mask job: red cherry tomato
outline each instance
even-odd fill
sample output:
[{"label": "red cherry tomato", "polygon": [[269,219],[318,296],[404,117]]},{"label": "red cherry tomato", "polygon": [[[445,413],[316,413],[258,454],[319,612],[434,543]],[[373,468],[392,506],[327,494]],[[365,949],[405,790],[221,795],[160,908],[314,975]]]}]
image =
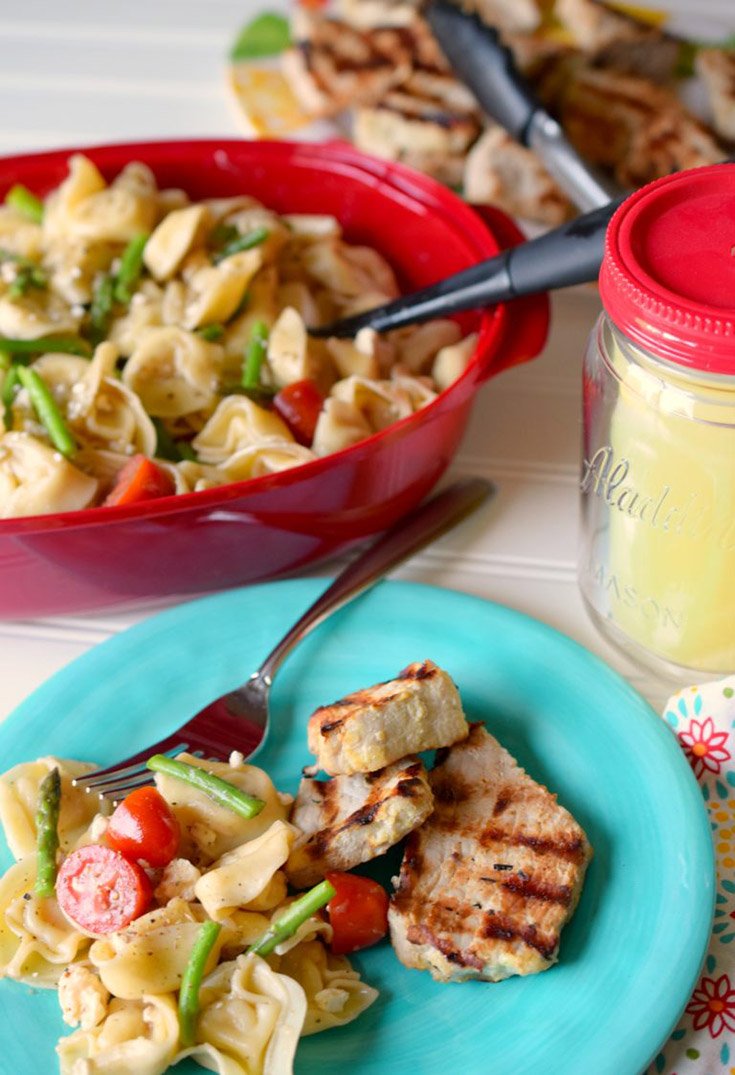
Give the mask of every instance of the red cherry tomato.
[{"label": "red cherry tomato", "polygon": [[273,403],[275,410],[289,427],[296,440],[305,445],[311,445],[319,415],[324,402],[324,398],[315,382],[309,378],[290,384],[281,389],[274,398]]},{"label": "red cherry tomato", "polygon": [[142,862],[151,867],[164,867],[175,857],[179,845],[180,831],[178,822],[169,804],[155,788],[147,786],[134,790],[120,803],[111,816],[106,835],[107,845],[131,859]]},{"label": "red cherry tomato", "polygon": [[106,934],[124,928],[146,911],[152,899],[152,885],[144,870],[119,852],[101,845],[87,845],[76,850],[67,856],[59,869],[56,885],[56,894],[59,905],[66,916],[84,930],[94,934]]},{"label": "red cherry tomato", "polygon": [[173,478],[161,467],[143,455],[135,455],[121,468],[114,486],[102,504],[109,506],[126,505],[173,494],[176,490]]},{"label": "red cherry tomato", "polygon": [[389,898],[382,886],[372,879],[345,872],[328,872],[325,878],[334,886],[336,895],[327,904],[330,923],[334,930],[331,947],[334,954],[347,954],[375,944],[386,935],[388,928],[387,915]]}]

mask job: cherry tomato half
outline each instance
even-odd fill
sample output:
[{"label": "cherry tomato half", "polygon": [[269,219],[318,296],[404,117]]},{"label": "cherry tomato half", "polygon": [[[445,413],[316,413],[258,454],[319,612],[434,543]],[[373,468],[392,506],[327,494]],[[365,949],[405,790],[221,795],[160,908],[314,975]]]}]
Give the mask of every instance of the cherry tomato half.
[{"label": "cherry tomato half", "polygon": [[143,869],[120,853],[102,845],[87,845],[76,850],[67,856],[59,869],[56,885],[56,894],[59,905],[67,918],[89,933],[105,934],[122,929],[145,912],[151,902],[152,894],[151,882]]},{"label": "cherry tomato half", "polygon": [[139,454],[130,458],[120,470],[114,486],[102,504],[109,506],[126,505],[174,494],[175,484],[170,474],[144,455]]},{"label": "cherry tomato half", "polygon": [[324,398],[315,382],[308,378],[285,386],[274,396],[273,405],[275,410],[289,427],[296,440],[305,445],[311,445],[319,415],[324,402]]},{"label": "cherry tomato half", "polygon": [[368,947],[378,942],[386,935],[388,928],[387,915],[389,900],[388,895],[380,884],[372,879],[345,872],[328,872],[325,878],[335,887],[335,895],[327,905],[330,923],[334,930],[331,947],[334,954],[348,954],[362,948]]},{"label": "cherry tomato half", "polygon": [[175,856],[179,846],[180,830],[178,822],[169,804],[154,787],[146,786],[132,791],[117,807],[111,816],[106,835],[107,845],[131,859],[142,862],[151,867],[162,867],[168,865]]}]

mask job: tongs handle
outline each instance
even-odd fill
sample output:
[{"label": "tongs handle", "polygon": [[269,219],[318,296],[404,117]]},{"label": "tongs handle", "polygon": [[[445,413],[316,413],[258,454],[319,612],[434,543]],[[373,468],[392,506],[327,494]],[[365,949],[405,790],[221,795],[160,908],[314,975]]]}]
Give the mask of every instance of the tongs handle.
[{"label": "tongs handle", "polygon": [[502,44],[497,30],[483,22],[478,14],[465,12],[457,5],[446,0],[430,0],[425,9],[425,16],[441,48],[456,76],[463,81],[472,92],[483,109],[519,143],[527,145],[527,134],[533,115],[542,106],[520,73],[510,50]]},{"label": "tongs handle", "polygon": [[431,0],[425,11],[427,21],[455,73],[470,89],[485,112],[505,129],[516,141],[536,151],[560,186],[583,212],[608,204],[613,194],[604,182],[583,161],[569,142],[559,124],[545,110],[519,71],[511,51],[503,45],[496,30],[483,22],[477,14],[469,14],[448,0]]},{"label": "tongs handle", "polygon": [[463,310],[480,308],[527,295],[596,280],[602,261],[606,228],[614,212],[625,198],[621,197],[604,206],[574,219],[539,237],[516,246],[448,277],[433,285],[361,314],[309,330],[311,334],[320,337],[353,337],[361,328],[370,327],[378,331],[385,331],[436,317],[447,316]]}]

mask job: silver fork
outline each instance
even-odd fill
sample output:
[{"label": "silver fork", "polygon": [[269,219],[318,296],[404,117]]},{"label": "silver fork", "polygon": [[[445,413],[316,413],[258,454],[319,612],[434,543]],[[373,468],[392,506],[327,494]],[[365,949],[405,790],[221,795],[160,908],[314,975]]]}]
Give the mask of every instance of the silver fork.
[{"label": "silver fork", "polygon": [[303,638],[332,613],[371,587],[392,569],[455,525],[495,492],[494,484],[481,478],[461,479],[430,499],[384,534],[350,563],[295,623],[244,684],[214,700],[171,734],[117,764],[78,777],[72,783],[105,798],[119,799],[133,789],[153,782],[153,775],[145,766],[145,761],[155,753],[172,757],[183,751],[202,757],[226,760],[234,749],[250,759],[263,745],[270,729],[269,692],[276,672],[288,655]]}]

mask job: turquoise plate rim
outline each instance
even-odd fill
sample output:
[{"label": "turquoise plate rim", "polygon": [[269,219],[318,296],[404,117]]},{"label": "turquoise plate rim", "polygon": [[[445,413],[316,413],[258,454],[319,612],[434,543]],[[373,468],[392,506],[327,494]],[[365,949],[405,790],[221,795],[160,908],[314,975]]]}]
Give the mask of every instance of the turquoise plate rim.
[{"label": "turquoise plate rim", "polygon": [[[586,828],[595,849],[579,908],[562,936],[559,964],[542,975],[495,984],[438,985],[423,973],[401,967],[386,944],[367,951],[354,960],[366,979],[381,989],[381,999],[352,1025],[301,1041],[295,1066],[299,1075],[311,1075],[334,1063],[356,1075],[378,1075],[399,1058],[421,1075],[444,1075],[447,1045],[468,1074],[492,1071],[553,1075],[634,1075],[648,1066],[676,1024],[697,981],[710,936],[714,899],[714,855],[709,821],[699,787],[671,729],[621,677],[581,645],[538,620],[475,596],[417,583],[385,581],[318,627],[288,660],[275,681],[273,703],[277,730],[257,759],[285,790],[295,791],[301,766],[308,761],[304,722],[313,708],[357,687],[393,676],[408,661],[432,656],[457,681],[470,719],[482,719],[533,776],[552,788]],[[229,591],[170,608],[97,645],[47,680],[0,725],[0,750],[6,767],[44,752],[108,763],[168,733],[211,697],[241,681],[329,581],[300,578]],[[56,1038],[69,1030],[61,1022],[54,993],[0,981],[0,1024],[5,1062],[29,1075],[47,1075]],[[173,1069],[180,1075],[202,1071],[189,1060]],[[3,847],[0,868],[11,861]]]}]

